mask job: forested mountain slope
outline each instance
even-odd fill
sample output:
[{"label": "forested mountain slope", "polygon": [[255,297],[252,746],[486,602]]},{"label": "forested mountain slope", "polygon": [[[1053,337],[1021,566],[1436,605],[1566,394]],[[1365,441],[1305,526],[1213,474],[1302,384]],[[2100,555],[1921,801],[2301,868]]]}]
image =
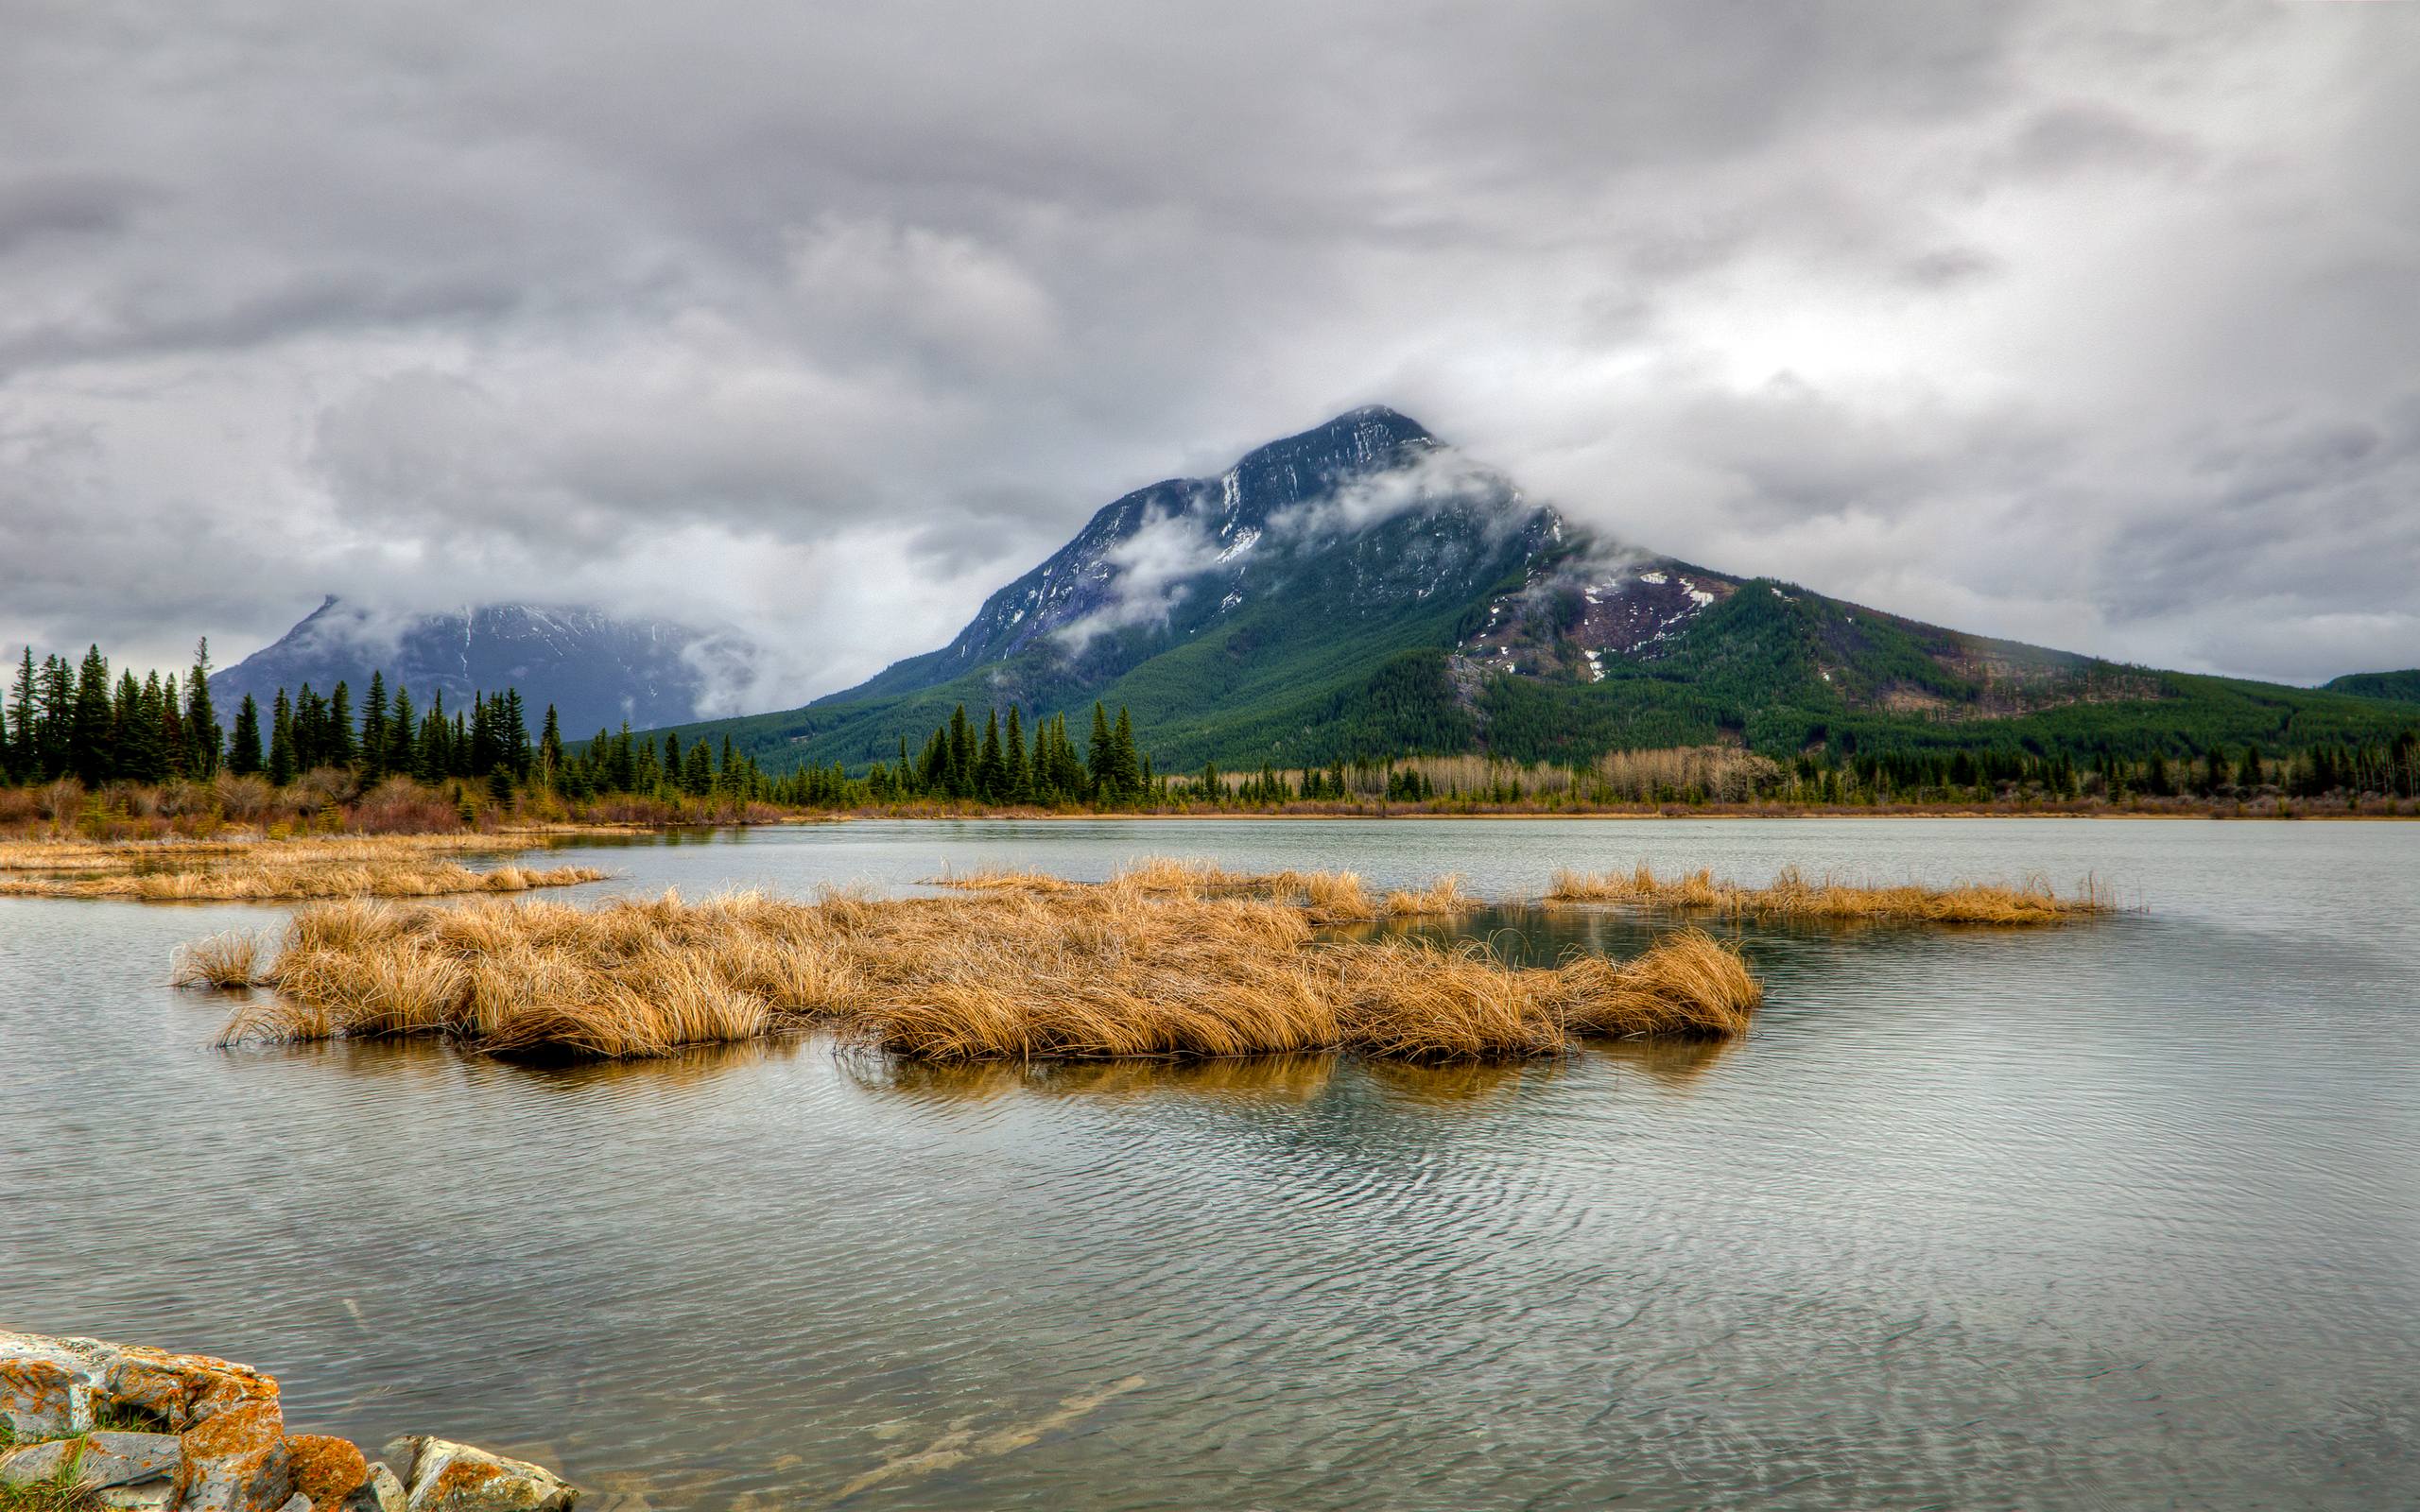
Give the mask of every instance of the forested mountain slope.
[{"label": "forested mountain slope", "polygon": [[803,709],[683,727],[683,737],[729,738],[769,769],[838,763],[854,771],[920,741],[958,706],[1021,706],[1031,715],[1126,704],[1160,766],[1298,765],[1361,756],[1481,750],[1521,760],[1585,760],[1611,748],[1730,742],[1785,755],[1817,745],[2184,752],[2215,743],[2291,746],[2378,734],[2397,720],[2373,698],[2161,672],[1949,630],[1828,598],[1785,582],[1745,578],[1652,555],[1576,525],[1392,410],[1372,407],[1255,450],[1218,477],[1167,479],[1112,502],[1053,557],[994,593],[952,643]]}]

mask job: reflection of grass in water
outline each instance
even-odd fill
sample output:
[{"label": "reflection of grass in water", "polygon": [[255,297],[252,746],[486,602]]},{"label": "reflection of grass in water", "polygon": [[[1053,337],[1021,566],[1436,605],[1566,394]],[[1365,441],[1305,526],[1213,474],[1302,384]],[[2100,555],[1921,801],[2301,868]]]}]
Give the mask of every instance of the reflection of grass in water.
[{"label": "reflection of grass in water", "polygon": [[1557,1063],[1465,1062],[1443,1065],[1417,1065],[1395,1062],[1372,1061],[1365,1067],[1370,1079],[1391,1100],[1428,1108],[1458,1109],[1500,1101],[1535,1083],[1533,1079],[1556,1075]]},{"label": "reflection of grass in water", "polygon": [[1657,1082],[1672,1088],[1684,1088],[1695,1083],[1737,1046],[1738,1040],[1611,1040],[1593,1047],[1593,1053],[1603,1055],[1623,1065],[1643,1072]]},{"label": "reflection of grass in water", "polygon": [[1021,1092],[1109,1098],[1161,1093],[1263,1098],[1305,1103],[1326,1089],[1341,1057],[1331,1052],[1300,1055],[1245,1057],[1191,1061],[1152,1059],[952,1062],[917,1061],[878,1055],[849,1055],[842,1061],[856,1084],[872,1091],[942,1102],[983,1102]]}]

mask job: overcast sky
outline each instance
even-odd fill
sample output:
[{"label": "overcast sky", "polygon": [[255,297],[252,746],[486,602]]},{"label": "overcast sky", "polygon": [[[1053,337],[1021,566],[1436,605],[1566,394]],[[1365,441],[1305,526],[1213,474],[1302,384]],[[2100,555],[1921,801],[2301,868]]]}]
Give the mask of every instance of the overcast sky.
[{"label": "overcast sky", "polygon": [[827,691],[948,638],[988,591],[1042,558],[1111,496],[1373,401],[1393,404],[1576,515],[1642,545],[1950,625],[2157,664],[2298,680],[2420,662],[2420,4],[1581,3],[1115,5],[445,3],[0,2],[0,640],[175,662],[206,630],[224,663],[273,638],[328,592],[410,607],[520,597],[731,620],[786,649],[780,697]]}]

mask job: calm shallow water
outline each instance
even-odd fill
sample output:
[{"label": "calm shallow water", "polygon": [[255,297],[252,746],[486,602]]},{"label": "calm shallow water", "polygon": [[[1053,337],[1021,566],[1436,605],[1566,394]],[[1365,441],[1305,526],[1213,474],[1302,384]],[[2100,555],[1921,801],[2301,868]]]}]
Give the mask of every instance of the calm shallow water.
[{"label": "calm shallow water", "polygon": [[[280,910],[0,899],[0,1326],[149,1341],[247,1359],[284,1379],[291,1422],[369,1440],[429,1430],[527,1450],[631,1505],[884,1508],[1982,1506],[2377,1507],[2411,1504],[2420,1457],[2420,826],[1993,821],[855,824],[582,850],[640,889],[912,883],[942,868],[1007,862],[1091,877],[1146,852],[1212,855],[1234,866],[1352,866],[1381,885],[1457,869],[1489,896],[1537,893],[1556,866],[1691,865],[1754,880],[1787,863],[1885,878],[2100,877],[2150,912],[2063,933],[1747,931],[1770,1003],[1746,1043],[1439,1073],[1305,1059],[1196,1069],[903,1072],[815,1043],[550,1073],[384,1045],[227,1054],[206,1048],[226,1004],[160,987],[175,942]],[[1637,944],[1634,920],[1511,911],[1478,925],[1536,954]]]}]

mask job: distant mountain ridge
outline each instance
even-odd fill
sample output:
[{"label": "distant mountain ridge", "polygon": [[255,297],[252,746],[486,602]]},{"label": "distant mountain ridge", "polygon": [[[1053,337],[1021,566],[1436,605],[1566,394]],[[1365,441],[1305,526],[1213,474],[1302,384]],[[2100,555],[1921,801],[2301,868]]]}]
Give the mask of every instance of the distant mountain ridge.
[{"label": "distant mountain ridge", "polygon": [[406,686],[423,711],[441,689],[449,706],[465,707],[474,692],[519,688],[533,721],[552,703],[567,739],[629,723],[642,728],[700,718],[715,687],[744,677],[750,648],[734,635],[665,622],[623,620],[589,608],[512,603],[467,607],[451,612],[391,615],[360,610],[331,596],[275,643],[212,676],[212,695],[224,709],[250,693],[266,707],[280,686],[291,691],[307,682],[323,694],[344,679],[358,701],[373,670],[383,670],[389,689]]},{"label": "distant mountain ridge", "polygon": [[1096,699],[1127,706],[1163,765],[1302,765],[1411,751],[1483,751],[1522,760],[1585,760],[1612,748],[1726,742],[1785,755],[1812,747],[2021,745],[2078,752],[2195,748],[2205,742],[2282,744],[2374,732],[2387,717],[2374,699],[2151,670],[1939,627],[1829,598],[1786,582],[1730,575],[1630,546],[1570,521],[1394,410],[1371,405],[1256,449],[1217,476],[1169,479],[1127,493],[1098,511],[1065,546],[990,596],[952,642],[801,709],[684,727],[683,736],[729,737],[769,769],[889,760],[965,706],[1021,704],[1030,714],[1083,711]]}]

